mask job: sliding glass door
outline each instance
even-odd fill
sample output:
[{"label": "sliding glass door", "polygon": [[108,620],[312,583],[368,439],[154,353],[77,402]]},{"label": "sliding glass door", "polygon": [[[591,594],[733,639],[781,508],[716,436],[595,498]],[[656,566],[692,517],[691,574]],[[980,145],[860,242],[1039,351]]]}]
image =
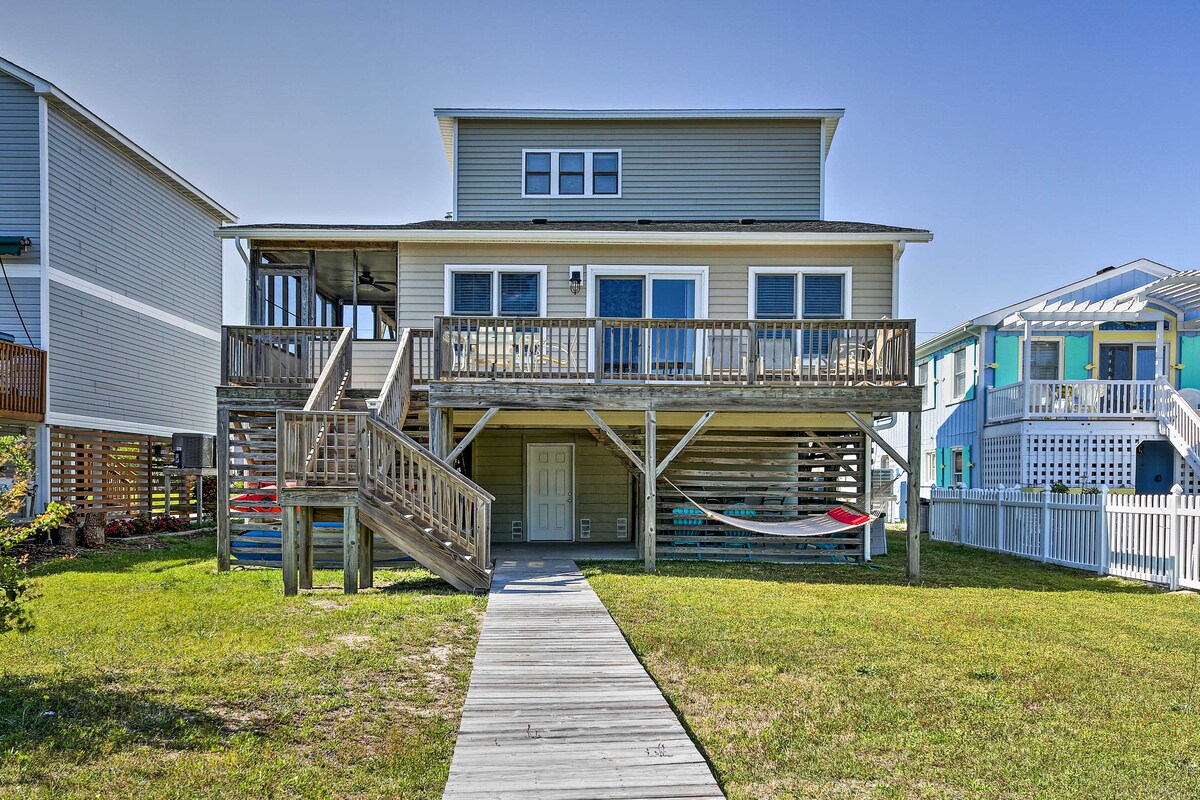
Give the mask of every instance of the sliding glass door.
[{"label": "sliding glass door", "polygon": [[[602,273],[595,277],[595,313],[598,317],[616,319],[696,319],[702,310],[703,273],[689,271],[684,273],[648,271],[641,273],[622,270],[611,274]],[[653,325],[619,324],[605,328],[602,356],[604,372],[610,375],[685,375],[694,373],[697,357],[696,332],[690,328]]]}]

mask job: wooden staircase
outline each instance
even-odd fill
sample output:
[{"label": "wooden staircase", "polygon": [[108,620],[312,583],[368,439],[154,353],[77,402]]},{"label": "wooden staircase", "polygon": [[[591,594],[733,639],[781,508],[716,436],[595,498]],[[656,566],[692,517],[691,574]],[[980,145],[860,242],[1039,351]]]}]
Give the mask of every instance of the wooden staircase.
[{"label": "wooden staircase", "polygon": [[[349,360],[350,330],[341,333],[302,404],[296,402],[296,391],[281,391],[268,398],[258,389],[248,406],[230,402],[222,413],[227,433],[221,443],[224,522],[219,519],[220,565],[228,569],[230,539],[239,539],[238,553],[252,554],[255,533],[280,531],[286,594],[311,584],[313,514],[335,507],[345,508],[345,569],[347,591],[371,584],[371,531],[462,591],[486,590],[491,582],[490,519],[492,496],[428,450],[427,397],[413,398],[409,336],[401,334],[391,370],[378,397],[370,401],[352,392]],[[283,359],[275,355],[273,369]]]}]

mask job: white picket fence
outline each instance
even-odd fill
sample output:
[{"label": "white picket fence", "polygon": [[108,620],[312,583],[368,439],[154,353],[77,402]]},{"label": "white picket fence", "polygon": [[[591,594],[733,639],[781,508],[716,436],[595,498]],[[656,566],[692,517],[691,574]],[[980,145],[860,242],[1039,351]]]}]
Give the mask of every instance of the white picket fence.
[{"label": "white picket fence", "polygon": [[930,501],[930,535],[935,541],[951,542],[1080,569],[1167,585],[1174,590],[1180,587],[1200,589],[1200,495],[1184,495],[1178,486],[1168,495],[1089,494],[1056,494],[1048,491],[1032,492],[1016,489],[932,489]]}]

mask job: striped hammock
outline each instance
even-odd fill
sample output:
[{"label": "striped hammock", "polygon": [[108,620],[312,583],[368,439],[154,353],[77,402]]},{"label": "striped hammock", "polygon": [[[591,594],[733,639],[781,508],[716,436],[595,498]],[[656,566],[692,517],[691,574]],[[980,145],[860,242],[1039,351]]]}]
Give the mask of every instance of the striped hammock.
[{"label": "striped hammock", "polygon": [[854,529],[873,522],[878,515],[869,514],[851,505],[842,505],[823,513],[786,521],[774,522],[756,522],[741,516],[730,516],[709,510],[687,494],[671,481],[664,478],[685,500],[694,506],[708,519],[740,530],[763,535],[785,537],[813,537],[824,536]]}]

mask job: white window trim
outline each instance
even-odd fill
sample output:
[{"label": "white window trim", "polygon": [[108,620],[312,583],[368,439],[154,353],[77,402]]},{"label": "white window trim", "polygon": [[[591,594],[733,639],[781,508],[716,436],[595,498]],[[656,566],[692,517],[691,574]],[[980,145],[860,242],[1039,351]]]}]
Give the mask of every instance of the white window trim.
[{"label": "white window trim", "polygon": [[922,469],[921,480],[922,478],[922,485],[928,486],[932,486],[936,485],[937,477],[937,449],[926,449],[922,451],[923,461],[921,465]]},{"label": "white window trim", "polygon": [[756,319],[757,275],[796,275],[796,320],[803,319],[803,275],[836,274],[843,276],[843,319],[853,319],[852,299],[853,295],[853,267],[816,266],[749,266],[748,282],[747,319]]},{"label": "white window trim", "polygon": [[[950,360],[947,379],[949,381],[947,405],[963,402],[974,383],[974,369],[973,344],[967,343],[960,348],[956,348],[948,352],[944,357]],[[964,352],[964,387],[961,393],[955,392],[954,382],[956,375],[954,356],[959,352]]]},{"label": "white window trim", "polygon": [[[521,197],[531,199],[576,199],[583,198],[600,199],[621,198],[623,190],[623,154],[621,148],[594,148],[524,148],[521,152]],[[559,194],[559,156],[563,153],[582,153],[584,157],[584,194]],[[550,194],[527,194],[526,189],[526,155],[530,153],[547,153],[551,155]],[[594,186],[593,158],[596,153],[615,153],[617,157],[617,192],[612,194],[597,194],[593,192]]]},{"label": "white window trim", "polygon": [[[949,469],[948,470],[952,486],[956,487],[961,484],[965,484],[965,478],[968,474],[968,464],[963,446],[950,447]],[[956,479],[955,470],[955,460],[956,456],[961,459],[962,467]]]},{"label": "white window trim", "polygon": [[916,365],[917,373],[919,379],[922,366],[926,368],[926,383],[922,385],[922,411],[933,409],[936,405],[936,380],[934,366],[935,362],[934,358]]},{"label": "white window trim", "polygon": [[500,273],[538,273],[539,279],[537,317],[547,317],[547,265],[500,265],[478,264],[446,264],[444,268],[444,294],[443,313],[447,316],[453,316],[453,274],[458,273],[492,273],[492,313],[484,316],[500,317]]},{"label": "white window trim", "polygon": [[[586,268],[587,277],[586,282],[585,317],[597,317],[596,302],[598,291],[597,279],[601,277],[619,277],[624,276],[650,278],[659,276],[671,278],[690,277],[698,278],[699,285],[696,301],[696,319],[708,319],[709,266],[673,265],[596,265],[588,264]],[[646,280],[644,288],[643,313],[648,313],[651,307],[650,281]]]}]

